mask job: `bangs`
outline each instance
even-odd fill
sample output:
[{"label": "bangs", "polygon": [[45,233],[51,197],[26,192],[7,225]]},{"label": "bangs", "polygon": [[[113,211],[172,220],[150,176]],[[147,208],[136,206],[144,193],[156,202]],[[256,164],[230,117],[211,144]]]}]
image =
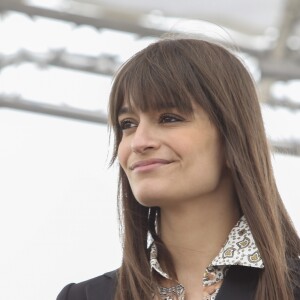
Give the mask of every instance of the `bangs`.
[{"label": "bangs", "polygon": [[201,104],[206,98],[200,82],[195,70],[193,64],[180,48],[173,46],[173,44],[164,43],[151,45],[143,51],[139,52],[123,65],[117,74],[114,81],[110,98],[110,109],[109,114],[112,127],[118,126],[118,114],[125,102],[128,107],[132,109],[136,109],[144,112],[151,111],[157,111],[174,108],[187,114],[193,114],[193,103]]},{"label": "bangs", "polygon": [[170,72],[166,72],[169,70],[164,70],[164,75],[155,65],[145,64],[139,66],[127,75],[123,83],[123,94],[121,97],[123,101],[122,106],[125,102],[129,107],[137,109],[143,112],[151,111],[158,111],[170,108],[175,108],[188,113],[192,113],[192,97],[184,93]]}]

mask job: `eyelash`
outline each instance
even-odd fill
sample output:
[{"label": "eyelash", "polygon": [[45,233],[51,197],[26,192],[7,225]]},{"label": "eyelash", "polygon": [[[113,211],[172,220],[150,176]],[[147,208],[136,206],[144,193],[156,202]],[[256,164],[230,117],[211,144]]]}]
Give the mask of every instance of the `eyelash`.
[{"label": "eyelash", "polygon": [[[173,123],[183,121],[183,118],[177,115],[171,114],[161,114],[163,115],[159,116],[159,123],[163,124],[168,123]],[[125,130],[130,129],[134,127],[135,127],[135,121],[131,119],[125,119],[121,121],[120,121],[119,125],[120,129],[124,131]],[[164,121],[167,119],[169,119],[169,121]],[[126,126],[129,125],[129,127]],[[171,120],[172,118],[172,122]]]},{"label": "eyelash", "polygon": [[[132,128],[134,126],[131,126],[133,123],[134,122],[130,119],[123,119],[125,120],[120,121],[119,126],[121,130],[124,130]],[[126,127],[127,124],[131,124],[130,125],[130,127]]]},{"label": "eyelash", "polygon": [[[183,118],[179,116],[172,114],[165,114],[161,115],[159,119],[160,123],[165,123],[161,121],[164,119],[168,119],[167,118],[175,120],[176,123],[177,122],[183,121]],[[174,121],[169,121],[171,122],[166,122],[169,123],[173,123]]]}]

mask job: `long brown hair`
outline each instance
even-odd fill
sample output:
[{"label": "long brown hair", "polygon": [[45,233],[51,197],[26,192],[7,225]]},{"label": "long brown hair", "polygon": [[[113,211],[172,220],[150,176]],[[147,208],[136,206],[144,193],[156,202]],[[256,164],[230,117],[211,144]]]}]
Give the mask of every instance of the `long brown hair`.
[{"label": "long brown hair", "polygon": [[[241,209],[248,222],[264,262],[265,268],[260,274],[256,295],[256,300],[292,300],[292,281],[287,262],[288,258],[297,258],[300,253],[300,241],[284,206],[276,186],[271,164],[269,147],[266,138],[260,108],[252,78],[240,60],[227,49],[212,42],[189,38],[179,39],[166,39],[152,44],[135,55],[121,67],[115,78],[110,96],[109,111],[110,122],[115,136],[114,152],[112,162],[116,160],[118,147],[123,135],[118,124],[118,113],[125,99],[137,108],[143,111],[174,107],[186,112],[192,112],[192,102],[197,103],[206,111],[224,139],[224,149],[227,161],[231,171],[235,189]],[[168,271],[176,276],[170,255],[155,229],[159,208],[144,207],[136,201],[124,172],[120,166],[119,189],[119,205],[123,242],[123,261],[119,273],[115,300],[130,300],[151,299],[156,280],[151,276],[147,243],[148,232],[151,232],[159,247],[159,252]]]}]

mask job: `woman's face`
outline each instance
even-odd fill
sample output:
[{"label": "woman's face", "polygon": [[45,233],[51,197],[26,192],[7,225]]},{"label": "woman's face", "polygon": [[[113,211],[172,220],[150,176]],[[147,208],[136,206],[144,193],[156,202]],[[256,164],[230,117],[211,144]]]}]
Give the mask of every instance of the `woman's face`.
[{"label": "woman's face", "polygon": [[203,196],[215,192],[219,189],[222,178],[225,162],[221,139],[216,128],[209,119],[207,114],[198,105],[194,105],[194,112],[191,116],[174,109],[156,111],[142,112],[138,110],[131,110],[125,103],[119,113],[119,122],[123,135],[118,150],[118,157],[120,164],[127,176],[134,195],[138,202],[146,206],[157,206],[161,207],[171,205],[183,201],[199,200]]}]

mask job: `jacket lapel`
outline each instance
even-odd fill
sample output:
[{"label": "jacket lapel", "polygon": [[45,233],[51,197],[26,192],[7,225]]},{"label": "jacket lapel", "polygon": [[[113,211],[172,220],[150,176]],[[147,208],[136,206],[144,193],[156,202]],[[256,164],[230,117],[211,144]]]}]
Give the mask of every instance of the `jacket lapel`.
[{"label": "jacket lapel", "polygon": [[[237,266],[231,266],[217,295],[216,300],[254,300],[258,279],[261,269],[251,267]],[[86,290],[88,300],[113,300],[116,284],[116,271],[112,271],[103,275],[100,282],[94,285],[89,285]],[[101,295],[101,298],[98,296]]]},{"label": "jacket lapel", "polygon": [[254,300],[259,273],[262,270],[255,268],[251,267],[237,266],[231,266],[217,295],[216,300]]}]

